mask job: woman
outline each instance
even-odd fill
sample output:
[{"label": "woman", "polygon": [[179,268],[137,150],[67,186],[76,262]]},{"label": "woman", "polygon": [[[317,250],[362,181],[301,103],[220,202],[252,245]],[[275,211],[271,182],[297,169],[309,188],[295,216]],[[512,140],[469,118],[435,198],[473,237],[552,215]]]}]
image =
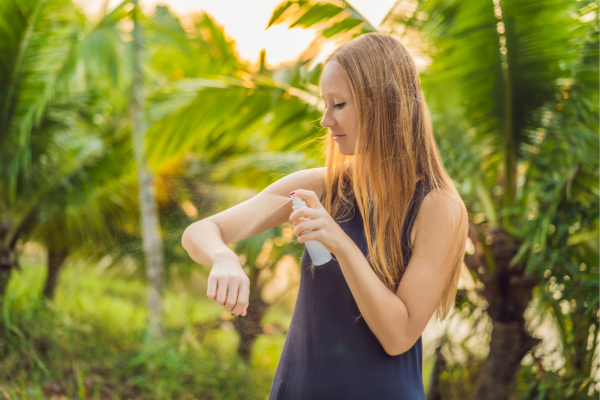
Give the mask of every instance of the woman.
[{"label": "woman", "polygon": [[301,244],[308,240],[320,241],[334,256],[333,260],[315,267],[305,249],[301,264],[301,280],[296,304],[269,399],[425,399],[422,377],[422,333],[432,317],[438,321],[445,319],[454,301],[465,249],[468,225],[466,208],[444,168],[435,142],[428,110],[420,88],[417,70],[409,52],[396,38],[380,33],[368,33],[341,45],[327,58],[321,77],[321,94],[326,107],[320,124],[328,130],[325,146],[326,167],[297,172],[278,180],[252,199],[191,226],[184,235],[183,244],[195,261],[212,266],[207,296],[235,315],[247,315],[249,281],[232,251],[223,244],[237,241],[278,225],[291,208],[291,201],[284,190],[307,201],[309,205],[287,215]]}]

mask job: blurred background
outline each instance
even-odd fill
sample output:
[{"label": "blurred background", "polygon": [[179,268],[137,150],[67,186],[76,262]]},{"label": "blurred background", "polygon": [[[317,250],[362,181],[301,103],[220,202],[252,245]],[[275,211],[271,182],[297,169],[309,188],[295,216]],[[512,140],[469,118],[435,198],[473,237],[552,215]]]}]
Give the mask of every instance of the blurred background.
[{"label": "blurred background", "polygon": [[276,180],[294,171],[323,166],[319,81],[323,60],[337,45],[374,30],[394,35],[410,50],[418,67],[444,164],[468,207],[471,229],[455,306],[445,323],[428,326],[424,333],[423,379],[428,399],[596,399],[600,389],[599,354],[599,219],[598,0],[359,0],[349,1],[151,0],[2,0],[0,12],[0,399],[267,399],[295,304],[303,245],[298,243],[289,223],[231,245],[251,280],[250,306],[246,317],[234,317],[206,296],[209,267],[193,263],[181,245],[181,235],[188,225],[246,200]]}]

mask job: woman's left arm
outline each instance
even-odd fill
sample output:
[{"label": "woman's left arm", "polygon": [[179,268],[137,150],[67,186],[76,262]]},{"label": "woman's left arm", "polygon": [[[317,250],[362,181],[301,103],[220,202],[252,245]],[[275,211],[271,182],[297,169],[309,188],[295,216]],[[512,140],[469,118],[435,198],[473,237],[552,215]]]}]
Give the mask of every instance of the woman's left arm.
[{"label": "woman's left arm", "polygon": [[[395,294],[390,291],[374,272],[360,249],[348,235],[340,228],[342,235],[331,225],[330,217],[324,208],[310,215],[304,215],[315,219],[315,221],[301,222],[295,230],[298,234],[306,229],[323,228],[324,235],[319,235],[318,230],[299,236],[299,240],[323,240],[326,247],[335,254],[354,298],[367,324],[378,339],[387,353],[394,356],[403,353],[412,347],[421,335],[440,302],[446,282],[450,275],[448,264],[452,251],[452,245],[456,239],[462,211],[456,200],[432,191],[423,200],[413,227],[416,231],[415,242],[410,261]],[[310,191],[298,190],[300,197],[311,198]],[[333,235],[342,238],[334,242],[328,242]],[[302,212],[305,208],[296,211],[292,215]]]}]

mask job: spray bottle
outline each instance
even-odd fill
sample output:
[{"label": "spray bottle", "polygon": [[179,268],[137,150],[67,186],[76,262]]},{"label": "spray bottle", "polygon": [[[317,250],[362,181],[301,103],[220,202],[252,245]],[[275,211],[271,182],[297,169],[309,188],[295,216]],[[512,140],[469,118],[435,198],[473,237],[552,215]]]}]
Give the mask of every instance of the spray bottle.
[{"label": "spray bottle", "polygon": [[[326,248],[326,247],[319,242],[315,240],[308,240],[304,242],[307,250],[314,265],[316,266],[324,264],[328,262],[332,259],[332,255]],[[297,197],[292,196],[293,206],[293,210],[295,211],[303,207],[307,207],[306,203],[301,199]],[[312,230],[307,230],[302,232],[302,234],[309,232]]]}]

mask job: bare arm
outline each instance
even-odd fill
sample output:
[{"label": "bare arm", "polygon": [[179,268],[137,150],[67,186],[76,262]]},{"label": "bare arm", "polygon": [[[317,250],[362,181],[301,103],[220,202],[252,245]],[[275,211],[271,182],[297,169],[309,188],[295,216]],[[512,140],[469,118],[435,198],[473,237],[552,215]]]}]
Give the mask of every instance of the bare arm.
[{"label": "bare arm", "polygon": [[239,262],[237,255],[227,245],[266,231],[287,221],[293,211],[290,193],[300,187],[315,191],[319,196],[323,193],[324,187],[323,180],[324,168],[314,168],[293,173],[282,178],[270,185],[254,197],[224,211],[194,223],[185,230],[182,239],[182,244],[192,259],[200,264],[211,266],[212,270],[209,278],[208,297],[236,315],[242,313],[247,305],[249,294],[249,281]]},{"label": "bare arm", "polygon": [[273,183],[252,198],[219,213],[191,224],[184,232],[182,239],[182,244],[192,259],[198,263],[212,267],[215,260],[223,258],[229,259],[236,254],[227,245],[250,237],[278,226],[289,220],[289,216],[293,211],[291,197],[289,193],[299,188],[313,190],[319,195],[323,192],[324,187],[321,174],[324,173],[324,168],[316,168],[296,172],[286,176]]},{"label": "bare arm", "polygon": [[434,196],[432,192],[424,198],[413,229],[418,227],[413,254],[396,292],[390,291],[376,275],[358,246],[350,239],[346,239],[346,248],[337,255],[340,266],[360,310],[368,326],[377,337],[387,353],[391,355],[401,354],[409,350],[416,342],[424,330],[440,301],[448,278],[451,272],[447,267],[453,251],[452,244],[456,235],[466,235],[466,232],[459,232],[456,221],[461,219],[462,211],[454,199],[442,196]]},{"label": "bare arm", "polygon": [[222,234],[218,225],[211,221],[205,219],[195,222],[186,229],[182,238],[182,244],[190,256],[196,263],[209,266],[212,268],[216,261],[221,260],[227,261],[237,259],[235,252],[228,247],[222,238]]}]

